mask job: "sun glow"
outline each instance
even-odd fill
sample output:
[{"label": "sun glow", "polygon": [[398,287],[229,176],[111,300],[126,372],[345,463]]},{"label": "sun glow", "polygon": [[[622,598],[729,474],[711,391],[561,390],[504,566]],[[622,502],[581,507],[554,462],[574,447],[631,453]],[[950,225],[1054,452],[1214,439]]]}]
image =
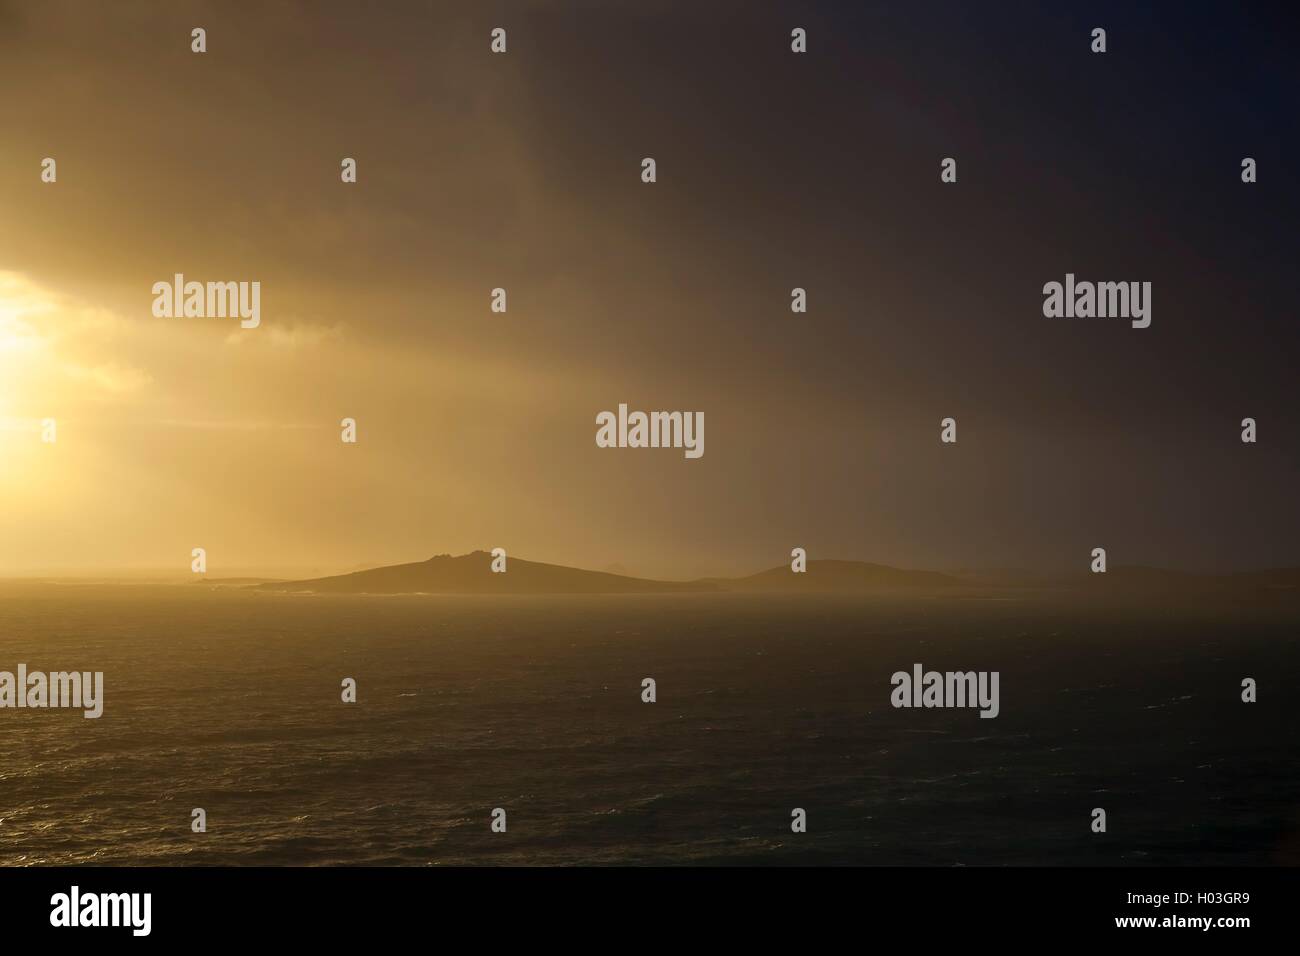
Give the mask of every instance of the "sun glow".
[{"label": "sun glow", "polygon": [[0,271],[0,491],[8,509],[28,517],[65,506],[80,484],[86,462],[84,447],[66,447],[58,441],[65,426],[82,412],[88,400],[106,392],[121,378],[130,382],[130,376],[109,374],[107,383],[95,362],[87,368],[77,360],[83,346],[77,334],[98,322],[95,311],[52,292],[14,271]]},{"label": "sun glow", "polygon": [[20,396],[26,395],[33,380],[40,373],[48,341],[37,331],[36,320],[56,310],[56,304],[19,275],[9,272],[0,272],[0,415],[7,431],[15,425],[7,418],[21,413],[18,407]]}]

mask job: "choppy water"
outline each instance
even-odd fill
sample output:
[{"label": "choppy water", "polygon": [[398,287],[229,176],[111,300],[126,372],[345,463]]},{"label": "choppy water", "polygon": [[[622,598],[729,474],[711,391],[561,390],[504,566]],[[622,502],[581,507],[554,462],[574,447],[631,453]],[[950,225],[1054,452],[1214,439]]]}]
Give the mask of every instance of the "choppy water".
[{"label": "choppy water", "polygon": [[[89,721],[78,711],[0,710],[0,863],[240,864],[865,863],[869,864],[1268,863],[1300,861],[1300,765],[1296,758],[1300,633],[1296,614],[1286,609],[1161,612],[1048,604],[1038,600],[871,601],[694,595],[624,598],[293,597],[201,588],[0,584],[0,669],[104,670],[105,716]],[[918,661],[936,670],[1000,670],[1001,717],[982,721],[974,710],[895,710],[889,706],[889,675]],[[1260,703],[1239,702],[1241,677],[1259,679]],[[340,680],[350,676],[360,685],[357,705],[340,702]],[[1108,809],[1108,834],[1088,830],[1094,806]],[[808,810],[808,833],[790,833],[792,807]],[[508,833],[488,830],[493,807],[508,810]],[[208,811],[208,833],[189,831],[193,807]],[[641,679],[658,681],[658,703],[641,703]]]}]

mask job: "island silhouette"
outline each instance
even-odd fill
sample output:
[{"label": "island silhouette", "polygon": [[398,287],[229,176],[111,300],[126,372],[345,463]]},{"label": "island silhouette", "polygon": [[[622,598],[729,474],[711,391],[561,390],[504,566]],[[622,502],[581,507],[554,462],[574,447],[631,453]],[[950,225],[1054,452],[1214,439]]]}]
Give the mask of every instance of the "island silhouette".
[{"label": "island silhouette", "polygon": [[808,560],[806,572],[796,573],[786,564],[741,577],[710,577],[681,581],[651,579],[508,557],[505,573],[493,573],[491,553],[480,550],[461,555],[440,554],[425,560],[308,579],[268,581],[245,585],[253,590],[327,594],[551,594],[754,593],[939,594],[967,590],[1012,589],[1082,590],[1096,594],[1202,595],[1300,594],[1300,567],[1213,575],[1138,566],[1115,567],[1106,573],[1049,574],[1015,570],[945,572],[906,569],[862,561],[830,559]]}]

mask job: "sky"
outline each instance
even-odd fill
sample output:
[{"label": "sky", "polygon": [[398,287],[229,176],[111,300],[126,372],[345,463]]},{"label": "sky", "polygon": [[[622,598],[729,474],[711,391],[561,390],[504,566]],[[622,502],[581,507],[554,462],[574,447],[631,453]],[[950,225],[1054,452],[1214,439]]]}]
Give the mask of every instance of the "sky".
[{"label": "sky", "polygon": [[[1297,385],[1295,72],[1279,15],[1186,3],[1051,10],[1046,4],[598,3],[0,3],[0,575],[189,568],[191,548],[206,548],[210,574],[332,572],[501,546],[521,558],[670,578],[745,573],[788,562],[790,550],[911,567],[1084,569],[1099,545],[1111,562],[1225,571],[1300,564],[1300,414]],[[1096,281],[1151,281],[1153,323],[1043,317],[1042,285],[1070,273]],[[596,414],[618,408],[704,412],[706,453],[596,447]],[[242,330],[237,319],[155,317],[152,286],[179,273],[196,280],[261,282],[261,326]],[[808,54],[789,51],[794,26],[808,30]],[[958,442],[940,443],[940,419],[956,418]],[[808,313],[790,312],[791,288],[807,289]],[[1239,441],[1244,416],[1258,420],[1258,443]],[[1108,29],[1108,53],[1089,51],[1095,26]],[[1240,182],[1244,156],[1257,159],[1259,182]],[[507,53],[490,52],[490,30],[507,29]],[[942,158],[957,159],[957,183],[939,181]],[[357,159],[358,182],[340,182],[342,158]],[[340,442],[342,418],[357,420],[357,444]],[[489,311],[494,287],[508,290],[507,313]],[[193,27],[207,29],[207,53],[190,52]],[[43,158],[57,159],[57,183],[41,182]],[[641,182],[642,158],[656,158],[657,182]],[[57,420],[57,442],[40,441],[44,419]]]}]

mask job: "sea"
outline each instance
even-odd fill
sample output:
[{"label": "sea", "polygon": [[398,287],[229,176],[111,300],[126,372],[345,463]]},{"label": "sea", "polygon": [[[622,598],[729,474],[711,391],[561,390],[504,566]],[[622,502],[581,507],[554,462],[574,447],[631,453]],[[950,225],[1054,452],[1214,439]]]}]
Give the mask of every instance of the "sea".
[{"label": "sea", "polygon": [[[1168,605],[1098,604],[1040,592],[870,597],[685,594],[590,597],[322,596],[265,593],[232,586],[0,581],[0,669],[103,671],[104,716],[91,720],[75,709],[0,709],[0,864],[363,866],[532,865],[911,865],[934,866],[1295,864],[1300,861],[1300,620],[1296,602]],[[895,708],[890,677],[917,664],[938,671],[998,671],[1001,704],[994,720],[971,708]],[[1241,700],[1246,678],[1256,681],[1256,702]],[[356,702],[343,700],[347,678],[356,682]],[[206,814],[204,833],[191,826],[198,807]],[[654,680],[655,701],[643,700],[646,678]],[[807,830],[791,827],[801,809]]]}]

